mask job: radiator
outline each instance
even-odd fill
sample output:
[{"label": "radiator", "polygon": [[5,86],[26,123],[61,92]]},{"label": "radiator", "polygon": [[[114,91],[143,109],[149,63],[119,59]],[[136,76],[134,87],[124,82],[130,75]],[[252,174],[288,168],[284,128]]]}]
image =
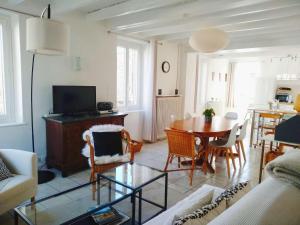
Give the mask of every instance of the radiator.
[{"label": "radiator", "polygon": [[182,100],[181,96],[159,96],[161,97],[157,97],[157,138],[160,139],[164,139],[166,136],[164,130],[170,125],[171,121],[171,115],[173,115],[175,119],[180,119],[182,116]]}]

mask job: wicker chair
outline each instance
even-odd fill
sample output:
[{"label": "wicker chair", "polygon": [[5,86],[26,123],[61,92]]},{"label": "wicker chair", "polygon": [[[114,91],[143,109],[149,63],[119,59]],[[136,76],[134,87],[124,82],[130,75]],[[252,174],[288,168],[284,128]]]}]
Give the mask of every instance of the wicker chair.
[{"label": "wicker chair", "polygon": [[[169,172],[174,171],[186,170],[190,170],[190,176],[189,174],[190,181],[190,185],[192,185],[193,175],[194,169],[195,171],[195,160],[201,156],[197,153],[195,147],[195,137],[193,133],[186,132],[182,131],[168,129],[164,129],[167,135],[169,149],[168,156],[164,170],[165,171]],[[181,161],[181,157],[185,158],[189,158],[192,160],[191,167],[189,168],[180,168]],[[172,170],[168,170],[168,166],[171,161],[174,157],[178,157],[178,167],[179,169]]]},{"label": "wicker chair", "polygon": [[[96,164],[95,161],[95,151],[94,147],[91,142],[90,136],[86,134],[86,141],[89,147],[90,151],[90,161],[91,171],[90,178],[90,182],[94,182],[93,187],[93,200],[95,200],[96,186],[96,174],[98,173],[102,173],[118,166],[124,164],[124,162],[116,162],[104,164]],[[121,136],[123,140],[127,142],[126,148],[124,152],[129,152],[130,154],[130,162],[134,162],[134,156],[136,144],[136,142],[131,139],[130,136],[129,132],[125,130],[121,130]]]}]

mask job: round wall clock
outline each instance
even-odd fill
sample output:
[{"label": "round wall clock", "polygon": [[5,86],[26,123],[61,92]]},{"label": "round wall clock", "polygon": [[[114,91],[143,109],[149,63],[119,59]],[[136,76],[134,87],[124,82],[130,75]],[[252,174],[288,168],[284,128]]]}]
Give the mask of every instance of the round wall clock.
[{"label": "round wall clock", "polygon": [[170,63],[168,61],[164,61],[162,64],[162,70],[164,73],[168,73],[170,70]]}]

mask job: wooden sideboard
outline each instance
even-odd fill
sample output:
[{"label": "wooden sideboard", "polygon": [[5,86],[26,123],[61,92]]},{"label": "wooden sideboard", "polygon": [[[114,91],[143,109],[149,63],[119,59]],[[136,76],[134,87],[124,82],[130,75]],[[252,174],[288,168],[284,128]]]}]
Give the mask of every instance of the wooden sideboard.
[{"label": "wooden sideboard", "polygon": [[73,116],[54,116],[44,117],[46,124],[46,134],[47,150],[46,163],[48,168],[55,168],[61,171],[63,177],[67,176],[72,173],[80,171],[88,168],[88,163],[86,157],[82,156],[81,151],[85,144],[82,138],[83,131],[90,129],[89,128],[94,125],[105,124],[109,124],[124,125],[124,119],[127,114],[117,113],[112,114],[95,115]]}]

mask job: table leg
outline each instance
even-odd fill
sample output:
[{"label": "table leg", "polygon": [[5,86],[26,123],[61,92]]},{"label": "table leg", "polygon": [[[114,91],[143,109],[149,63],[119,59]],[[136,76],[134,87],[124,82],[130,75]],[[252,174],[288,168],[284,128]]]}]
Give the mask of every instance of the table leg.
[{"label": "table leg", "polygon": [[131,220],[132,224],[133,225],[135,225],[135,200],[136,192],[133,192],[131,197],[132,209],[132,222]]},{"label": "table leg", "polygon": [[139,212],[138,217],[138,224],[141,225],[142,223],[142,189],[138,192],[139,198],[139,205],[138,214]]},{"label": "table leg", "polygon": [[[215,171],[209,162],[209,160],[208,158],[210,153],[210,149],[208,148],[209,138],[210,137],[205,137],[199,136],[200,140],[201,139],[202,146],[202,151],[204,151],[204,153],[201,158],[196,160],[195,162],[197,166],[202,166],[202,169],[205,174],[206,174],[208,169],[210,173],[215,173]],[[183,165],[191,165],[192,161],[193,160],[187,160],[180,163]]]},{"label": "table leg", "polygon": [[111,202],[111,200],[112,190],[111,192],[112,186],[111,181],[109,181],[109,202]]},{"label": "table leg", "polygon": [[208,158],[210,153],[210,149],[208,145],[209,145],[209,137],[201,137],[201,141],[203,144],[203,149],[204,153],[203,162],[202,168],[205,175],[207,172],[208,169],[210,171],[208,172],[214,173],[215,171],[209,162],[209,159]]},{"label": "table leg", "polygon": [[100,177],[98,173],[97,176],[97,204],[100,205]]},{"label": "table leg", "polygon": [[164,199],[165,197],[164,202],[164,210],[167,210],[167,206],[168,192],[168,173],[166,173],[165,176],[165,194]]},{"label": "table leg", "polygon": [[17,212],[14,212],[14,225],[18,225],[18,216]]},{"label": "table leg", "polygon": [[264,158],[265,144],[265,140],[262,140],[262,144],[261,157],[260,163],[259,176],[259,183],[261,183],[262,177],[263,164]]},{"label": "table leg", "polygon": [[252,113],[252,118],[251,127],[250,142],[250,147],[252,147],[253,143],[253,139],[255,124],[255,110],[253,110]]}]

